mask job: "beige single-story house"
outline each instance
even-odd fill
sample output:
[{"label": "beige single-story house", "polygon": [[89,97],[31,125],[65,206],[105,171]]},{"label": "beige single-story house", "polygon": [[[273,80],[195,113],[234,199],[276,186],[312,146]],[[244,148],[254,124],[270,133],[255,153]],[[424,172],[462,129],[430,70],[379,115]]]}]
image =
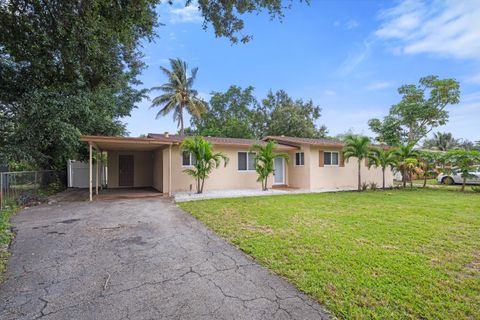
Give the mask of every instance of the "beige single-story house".
[{"label": "beige single-story house", "polygon": [[[269,140],[277,141],[276,151],[289,154],[288,162],[281,158],[275,159],[275,173],[269,180],[268,187],[284,187],[309,190],[330,188],[349,189],[357,187],[357,161],[353,159],[345,161],[342,154],[343,142],[335,140],[300,138],[281,136],[268,136],[260,140],[214,137],[204,137],[207,141],[211,142],[215,151],[225,153],[230,161],[226,167],[222,165],[213,171],[205,183],[205,190],[230,189],[257,189],[261,187],[255,171],[254,154],[249,150],[253,144],[262,144]],[[92,163],[92,153],[94,149],[99,153],[107,152],[107,163],[108,188],[123,188],[152,187],[162,193],[171,195],[171,193],[195,190],[195,180],[183,171],[192,165],[195,160],[188,154],[183,153],[180,146],[185,136],[164,133],[166,134],[149,134],[145,137],[141,138],[102,136],[82,136],[80,140],[90,145],[90,163]],[[368,183],[373,182],[382,185],[382,169],[374,167],[368,168],[366,160],[362,165],[362,180]],[[389,168],[386,172],[386,185],[393,185],[393,173]],[[94,174],[90,168],[90,178]],[[98,184],[95,188],[98,194]],[[90,189],[92,194],[93,185]]]}]

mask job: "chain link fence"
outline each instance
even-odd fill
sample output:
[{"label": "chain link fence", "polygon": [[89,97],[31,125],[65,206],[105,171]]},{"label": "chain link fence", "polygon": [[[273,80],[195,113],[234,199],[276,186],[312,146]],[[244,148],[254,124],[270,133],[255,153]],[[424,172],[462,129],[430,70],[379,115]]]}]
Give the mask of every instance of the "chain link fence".
[{"label": "chain link fence", "polygon": [[0,208],[11,202],[15,202],[21,205],[27,204],[33,202],[40,201],[45,198],[50,194],[62,190],[65,185],[65,175],[52,170],[46,170],[44,171],[31,171],[9,172],[0,172]]}]

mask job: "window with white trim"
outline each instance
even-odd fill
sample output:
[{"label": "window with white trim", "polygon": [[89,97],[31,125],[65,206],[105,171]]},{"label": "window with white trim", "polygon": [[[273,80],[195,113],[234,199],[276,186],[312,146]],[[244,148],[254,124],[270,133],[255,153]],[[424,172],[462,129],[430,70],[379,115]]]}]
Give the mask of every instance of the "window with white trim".
[{"label": "window with white trim", "polygon": [[295,157],[295,165],[298,166],[304,166],[305,162],[304,152],[296,152]]},{"label": "window with white trim", "polygon": [[339,152],[325,151],[324,154],[324,165],[329,166],[338,166],[339,164]]},{"label": "window with white trim", "polygon": [[182,153],[182,166],[186,167],[193,166],[196,164],[196,159],[195,157],[192,153],[185,151],[183,152]]},{"label": "window with white trim", "polygon": [[241,171],[254,171],[255,169],[255,159],[256,153],[254,152],[238,152],[238,170]]}]

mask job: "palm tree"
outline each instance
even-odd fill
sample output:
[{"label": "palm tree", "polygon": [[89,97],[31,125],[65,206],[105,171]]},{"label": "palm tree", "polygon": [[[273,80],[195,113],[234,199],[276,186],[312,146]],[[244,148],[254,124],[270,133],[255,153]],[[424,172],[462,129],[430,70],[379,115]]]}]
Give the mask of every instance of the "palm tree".
[{"label": "palm tree", "polygon": [[192,68],[190,78],[187,74],[187,64],[179,58],[174,59],[170,59],[171,70],[161,66],[160,68],[168,79],[166,83],[160,86],[151,88],[150,91],[159,90],[164,93],[159,96],[155,97],[152,102],[152,107],[162,107],[156,116],[157,120],[160,116],[164,116],[173,111],[173,118],[177,121],[180,128],[180,134],[184,136],[184,119],[183,115],[185,108],[190,115],[199,118],[207,109],[206,103],[201,99],[197,97],[198,92],[192,88],[197,74],[198,68]]},{"label": "palm tree", "polygon": [[422,169],[423,173],[423,188],[426,188],[428,176],[430,171],[435,169],[437,167],[438,161],[438,153],[424,151],[419,153],[418,162],[420,168]]},{"label": "palm tree", "polygon": [[407,174],[409,167],[412,163],[413,162],[408,159],[417,159],[418,157],[418,152],[414,149],[415,143],[412,142],[404,145],[402,145],[396,150],[396,154],[398,158],[398,160],[397,167],[401,170],[402,174],[403,187],[406,188]]},{"label": "palm tree", "polygon": [[203,193],[205,179],[207,178],[214,168],[218,168],[223,160],[225,168],[230,160],[226,155],[220,152],[214,153],[211,143],[207,141],[202,137],[196,137],[190,138],[184,140],[181,145],[182,152],[189,152],[195,160],[192,168],[185,169],[184,172],[195,178],[196,182],[196,189],[199,194]]},{"label": "palm tree", "polygon": [[373,164],[377,167],[381,167],[382,171],[382,189],[385,189],[385,172],[387,167],[394,167],[397,162],[397,158],[395,153],[395,149],[384,149],[386,148],[372,148],[369,157],[370,160],[369,165],[370,168]]},{"label": "palm tree", "polygon": [[353,157],[357,158],[358,164],[358,191],[361,191],[361,161],[369,156],[370,148],[370,139],[365,136],[352,135],[350,134],[345,137],[345,145],[343,151],[344,159],[348,160]]},{"label": "palm tree", "polygon": [[425,140],[424,145],[424,147],[437,149],[438,150],[443,151],[447,151],[454,148],[458,146],[459,142],[459,140],[455,139],[451,133],[446,133],[438,132],[433,134],[433,138]]},{"label": "palm tree", "polygon": [[268,178],[270,174],[274,172],[274,158],[282,158],[288,161],[289,156],[285,153],[274,153],[274,150],[277,144],[275,141],[270,140],[264,144],[256,144],[252,145],[251,150],[252,152],[256,152],[255,161],[255,169],[258,175],[257,181],[260,181],[262,184],[262,190],[264,191],[268,190]]}]

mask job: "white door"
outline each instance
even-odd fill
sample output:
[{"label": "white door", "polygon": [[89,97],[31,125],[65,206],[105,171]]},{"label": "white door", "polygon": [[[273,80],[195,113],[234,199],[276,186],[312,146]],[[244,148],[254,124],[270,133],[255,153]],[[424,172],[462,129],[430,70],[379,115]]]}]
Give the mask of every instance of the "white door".
[{"label": "white door", "polygon": [[275,158],[274,161],[274,171],[275,169],[274,176],[274,185],[278,185],[285,184],[285,160],[282,158]]}]

